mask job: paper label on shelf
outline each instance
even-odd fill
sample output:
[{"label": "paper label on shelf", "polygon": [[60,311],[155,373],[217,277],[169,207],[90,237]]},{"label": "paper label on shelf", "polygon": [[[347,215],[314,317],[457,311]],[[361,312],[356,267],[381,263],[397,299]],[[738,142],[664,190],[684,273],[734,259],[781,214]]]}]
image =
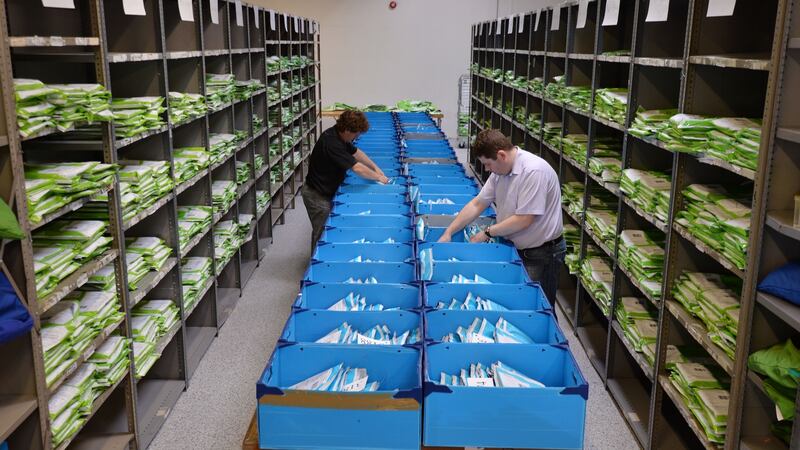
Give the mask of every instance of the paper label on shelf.
[{"label": "paper label on shelf", "polygon": [[305,32],[305,21],[306,20],[302,19],[299,22],[300,28],[300,32],[303,33]]},{"label": "paper label on shelf", "polygon": [[645,21],[648,22],[663,22],[667,20],[669,11],[669,0],[651,0],[649,4],[648,11]]},{"label": "paper label on shelf", "polygon": [[481,28],[477,25],[473,27],[474,36],[478,36],[479,32],[479,28]]},{"label": "paper label on shelf", "polygon": [[356,333],[356,340],[359,345],[390,345],[392,344],[391,340],[383,340],[371,338],[360,333]]},{"label": "paper label on shelf", "polygon": [[560,22],[561,6],[557,5],[553,7],[553,13],[551,27],[551,31],[558,31],[560,26]]},{"label": "paper label on shelf", "polygon": [[271,30],[275,30],[276,29],[276,25],[275,20],[276,19],[275,15],[275,11],[270,10],[269,12],[270,28]]},{"label": "paper label on shelf", "polygon": [[619,20],[620,6],[620,0],[608,0],[606,4],[605,12],[602,24],[602,26],[616,26]]},{"label": "paper label on shelf", "polygon": [[235,0],[235,4],[236,22],[237,26],[243,27],[244,23],[243,22],[243,8],[241,2],[241,0]]},{"label": "paper label on shelf", "polygon": [[74,0],[42,0],[43,7],[54,8],[71,9],[75,9]]},{"label": "paper label on shelf", "polygon": [[501,27],[502,29],[501,19],[498,18],[495,25],[495,30],[497,35],[501,34]]},{"label": "paper label on shelf", "polygon": [[126,15],[146,16],[146,13],[144,4],[144,0],[123,0],[123,10]]},{"label": "paper label on shelf", "polygon": [[491,378],[467,377],[466,381],[467,387],[494,387],[494,380]]},{"label": "paper label on shelf", "polygon": [[296,32],[300,30],[299,29],[300,20],[298,17],[294,17],[294,27]]},{"label": "paper label on shelf", "polygon": [[514,20],[513,16],[509,16],[511,17],[508,17],[507,32],[507,34],[512,34],[513,32],[513,20]]},{"label": "paper label on shelf", "polygon": [[785,420],[782,414],[778,405],[776,403],[775,409],[776,413],[776,417],[778,421],[782,421]]},{"label": "paper label on shelf", "polygon": [[254,14],[254,20],[255,26],[258,30],[260,27],[260,8],[254,6],[253,8]]},{"label": "paper label on shelf", "polygon": [[192,0],[178,0],[178,4],[179,14],[182,21],[194,22]]},{"label": "paper label on shelf", "polygon": [[534,31],[538,31],[539,26],[539,22],[541,13],[541,9],[535,12],[535,22]]},{"label": "paper label on shelf", "polygon": [[521,13],[518,15],[519,19],[518,26],[518,31],[516,32],[520,33],[524,32],[525,16],[525,15]]},{"label": "paper label on shelf", "polygon": [[586,24],[588,11],[588,6],[589,0],[579,0],[578,9],[577,21],[576,28],[580,29],[584,28]]},{"label": "paper label on shelf", "polygon": [[219,11],[218,0],[209,0],[210,17],[213,24],[219,24]]},{"label": "paper label on shelf", "polygon": [[284,15],[283,18],[283,19],[284,28],[287,32],[289,29],[288,21],[289,19],[288,15]]},{"label": "paper label on shelf", "polygon": [[736,0],[709,0],[707,13],[707,17],[724,17],[733,15],[736,3]]}]

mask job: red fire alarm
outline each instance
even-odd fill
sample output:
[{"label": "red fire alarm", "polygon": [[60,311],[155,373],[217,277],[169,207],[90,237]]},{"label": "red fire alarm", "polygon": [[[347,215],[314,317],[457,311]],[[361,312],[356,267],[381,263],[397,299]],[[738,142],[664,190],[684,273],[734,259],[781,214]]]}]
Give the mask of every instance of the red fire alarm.
[{"label": "red fire alarm", "polygon": [[396,8],[397,6],[397,2],[395,1],[390,1],[389,4],[389,8],[392,10]]}]

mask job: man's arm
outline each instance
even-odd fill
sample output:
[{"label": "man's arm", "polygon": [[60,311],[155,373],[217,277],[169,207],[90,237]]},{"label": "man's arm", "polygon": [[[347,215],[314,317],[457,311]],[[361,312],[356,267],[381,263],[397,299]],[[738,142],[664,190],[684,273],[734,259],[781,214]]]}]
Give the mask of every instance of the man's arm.
[{"label": "man's arm", "polygon": [[360,163],[366,166],[372,170],[380,175],[384,175],[383,171],[360,149],[357,149],[355,154],[353,155],[356,160]]},{"label": "man's arm", "polygon": [[[502,221],[490,226],[490,234],[494,237],[501,237],[510,235],[523,230],[533,224],[535,215],[525,215],[515,214]],[[476,243],[481,242],[485,242],[489,240],[489,236],[486,235],[484,230],[472,237],[471,242]]]},{"label": "man's arm", "polygon": [[352,169],[356,174],[363,178],[379,182],[385,184],[389,182],[388,178],[381,173],[375,171],[361,162],[356,162]]},{"label": "man's arm", "polygon": [[461,230],[474,221],[478,217],[488,208],[489,204],[485,202],[478,197],[475,197],[466,205],[462,209],[448,227],[440,238],[438,242],[449,242],[452,238],[453,234]]}]

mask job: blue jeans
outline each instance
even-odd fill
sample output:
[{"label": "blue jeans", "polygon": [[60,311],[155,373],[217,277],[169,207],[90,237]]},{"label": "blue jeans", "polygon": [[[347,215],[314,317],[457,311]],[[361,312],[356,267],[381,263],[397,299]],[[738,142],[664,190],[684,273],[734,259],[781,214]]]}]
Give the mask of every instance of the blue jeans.
[{"label": "blue jeans", "polygon": [[553,314],[556,315],[556,292],[558,287],[560,268],[564,262],[566,251],[565,239],[561,238],[557,241],[545,244],[539,247],[519,250],[520,255],[522,259],[529,277],[535,282],[539,282],[550,304],[553,308]]}]

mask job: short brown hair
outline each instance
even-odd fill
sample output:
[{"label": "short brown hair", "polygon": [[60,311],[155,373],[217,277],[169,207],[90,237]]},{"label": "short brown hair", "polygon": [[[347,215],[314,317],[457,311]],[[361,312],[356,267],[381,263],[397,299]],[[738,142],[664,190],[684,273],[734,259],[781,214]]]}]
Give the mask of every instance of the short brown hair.
[{"label": "short brown hair", "polygon": [[479,132],[473,145],[475,156],[493,160],[497,159],[497,152],[500,150],[510,150],[514,147],[512,143],[501,131],[494,129],[489,129]]},{"label": "short brown hair", "polygon": [[369,123],[363,112],[352,110],[345,110],[339,117],[336,122],[335,129],[336,127],[337,132],[346,132],[346,131],[358,133],[362,133],[369,130]]}]

